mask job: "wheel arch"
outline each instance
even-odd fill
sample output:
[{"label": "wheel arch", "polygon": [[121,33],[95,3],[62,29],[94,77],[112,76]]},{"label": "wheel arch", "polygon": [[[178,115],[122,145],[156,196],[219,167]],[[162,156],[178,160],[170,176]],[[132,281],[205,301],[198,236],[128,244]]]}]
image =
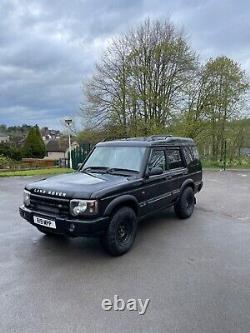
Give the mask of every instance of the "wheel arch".
[{"label": "wheel arch", "polygon": [[180,196],[181,194],[185,188],[190,187],[194,190],[195,190],[195,185],[193,180],[191,179],[186,179],[182,184],[180,190]]},{"label": "wheel arch", "polygon": [[138,213],[138,207],[139,207],[137,199],[134,196],[130,195],[123,195],[121,196],[116,198],[111,201],[106,208],[104,212],[104,216],[109,216],[122,207],[125,206],[132,208],[135,212],[136,216]]},{"label": "wheel arch", "polygon": [[182,184],[180,188],[180,190],[175,202],[175,204],[179,204],[178,203],[183,192],[187,187],[191,187],[193,190],[194,192],[195,190],[195,185],[193,180],[191,179],[186,179]]}]

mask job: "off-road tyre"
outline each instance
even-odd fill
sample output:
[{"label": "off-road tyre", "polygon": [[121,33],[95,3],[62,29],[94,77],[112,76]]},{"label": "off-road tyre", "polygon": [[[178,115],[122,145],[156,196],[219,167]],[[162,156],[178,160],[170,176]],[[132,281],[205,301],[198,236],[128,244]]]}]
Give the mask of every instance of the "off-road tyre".
[{"label": "off-road tyre", "polygon": [[135,212],[132,208],[128,207],[122,207],[115,212],[112,217],[109,225],[107,229],[100,239],[101,243],[104,248],[110,255],[115,256],[119,256],[124,254],[130,250],[135,240],[137,229],[137,218]]}]

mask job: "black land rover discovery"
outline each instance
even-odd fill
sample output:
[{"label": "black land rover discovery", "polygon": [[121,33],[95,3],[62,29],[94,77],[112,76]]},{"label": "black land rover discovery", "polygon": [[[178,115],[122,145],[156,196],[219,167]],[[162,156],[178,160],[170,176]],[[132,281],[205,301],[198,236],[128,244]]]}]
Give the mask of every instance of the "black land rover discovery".
[{"label": "black land rover discovery", "polygon": [[167,136],[152,136],[144,138],[134,138],[98,143],[77,172],[53,177],[34,182],[26,186],[24,192],[24,203],[20,208],[21,216],[45,234],[62,234],[72,236],[99,236],[104,247],[111,255],[121,255],[128,251],[134,243],[138,221],[148,215],[173,205],[178,218],[187,218],[191,216],[196,202],[195,195],[202,187],[202,168],[196,147],[192,139]]}]

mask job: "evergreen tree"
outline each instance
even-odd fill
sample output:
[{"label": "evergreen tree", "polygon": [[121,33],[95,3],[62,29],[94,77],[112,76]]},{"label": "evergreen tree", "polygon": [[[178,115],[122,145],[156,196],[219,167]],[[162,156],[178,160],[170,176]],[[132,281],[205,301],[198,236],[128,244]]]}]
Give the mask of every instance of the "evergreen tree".
[{"label": "evergreen tree", "polygon": [[23,154],[25,157],[34,158],[42,158],[45,156],[46,150],[45,145],[42,139],[40,131],[38,126],[36,125],[35,127],[31,128],[25,141],[23,149]]}]

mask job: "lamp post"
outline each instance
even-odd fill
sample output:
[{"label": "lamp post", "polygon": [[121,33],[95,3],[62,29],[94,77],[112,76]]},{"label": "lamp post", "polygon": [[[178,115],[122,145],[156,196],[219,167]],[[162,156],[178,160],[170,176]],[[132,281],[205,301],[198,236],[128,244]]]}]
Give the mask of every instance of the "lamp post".
[{"label": "lamp post", "polygon": [[71,132],[70,126],[72,123],[72,119],[68,118],[66,118],[64,119],[66,127],[68,127],[69,131],[68,139],[69,149],[69,163],[71,170],[72,168],[72,159],[71,144],[71,137],[70,130]]}]

